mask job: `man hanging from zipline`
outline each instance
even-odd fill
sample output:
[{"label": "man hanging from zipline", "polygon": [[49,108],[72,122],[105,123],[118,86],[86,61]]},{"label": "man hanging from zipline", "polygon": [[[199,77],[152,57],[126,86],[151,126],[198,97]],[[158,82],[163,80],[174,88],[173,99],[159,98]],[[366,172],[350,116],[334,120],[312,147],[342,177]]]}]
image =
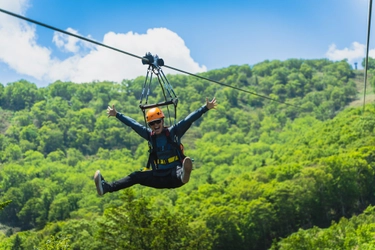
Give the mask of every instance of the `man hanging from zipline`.
[{"label": "man hanging from zipline", "polygon": [[108,106],[107,111],[108,117],[114,116],[126,125],[130,127],[143,138],[149,141],[150,151],[149,159],[145,170],[140,171],[136,171],[121,179],[110,183],[105,181],[99,170],[95,172],[94,179],[98,194],[103,195],[108,192],[113,192],[130,187],[136,184],[156,188],[177,188],[182,186],[189,181],[192,168],[192,160],[188,157],[184,156],[180,141],[181,138],[195,121],[210,109],[215,109],[217,105],[215,97],[210,101],[206,100],[206,104],[201,107],[176,124],[169,127],[164,126],[164,114],[159,107],[155,107],[148,110],[146,116],[146,120],[149,128],[139,123],[133,119],[122,114],[116,111],[114,104],[112,107]]}]

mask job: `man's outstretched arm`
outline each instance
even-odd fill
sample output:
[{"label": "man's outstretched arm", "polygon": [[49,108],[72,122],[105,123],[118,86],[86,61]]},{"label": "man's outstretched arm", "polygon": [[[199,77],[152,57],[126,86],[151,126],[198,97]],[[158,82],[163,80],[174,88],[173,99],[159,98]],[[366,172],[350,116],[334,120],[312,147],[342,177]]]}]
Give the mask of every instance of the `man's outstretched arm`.
[{"label": "man's outstretched arm", "polygon": [[130,127],[138,134],[142,137],[147,140],[149,139],[150,130],[148,129],[144,126],[133,119],[120,113],[121,112],[117,112],[114,105],[111,106],[113,107],[108,106],[107,111],[108,117],[114,116],[121,121],[121,122]]},{"label": "man's outstretched arm", "polygon": [[188,130],[193,122],[197,120],[205,113],[209,110],[214,109],[216,109],[217,103],[215,96],[210,102],[207,97],[206,100],[206,104],[201,107],[188,115],[185,119],[181,120],[177,125],[178,129],[177,130],[177,135],[180,137]]}]

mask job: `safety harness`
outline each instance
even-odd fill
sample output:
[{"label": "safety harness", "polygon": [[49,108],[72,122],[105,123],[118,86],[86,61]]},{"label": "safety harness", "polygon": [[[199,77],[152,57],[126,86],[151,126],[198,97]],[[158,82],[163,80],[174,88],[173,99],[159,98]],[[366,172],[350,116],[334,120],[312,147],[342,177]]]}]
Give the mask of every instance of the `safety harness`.
[{"label": "safety harness", "polygon": [[182,143],[178,140],[177,136],[176,135],[174,139],[171,138],[170,132],[168,128],[164,128],[162,133],[165,133],[167,140],[167,145],[171,145],[175,150],[176,151],[176,155],[171,157],[167,159],[158,159],[157,154],[158,151],[161,151],[168,148],[161,147],[157,147],[156,142],[156,135],[153,130],[150,134],[149,147],[149,158],[146,167],[146,169],[150,169],[150,165],[151,166],[153,170],[158,169],[158,165],[161,164],[168,164],[174,162],[178,160],[182,162],[186,156],[184,154],[184,148]]},{"label": "safety harness", "polygon": [[[166,106],[168,111],[169,123],[171,125],[171,114],[169,109],[169,105],[173,105],[174,109],[174,123],[176,123],[178,98],[172,87],[161,68],[164,64],[164,60],[155,55],[154,57],[151,53],[147,53],[142,59],[142,65],[148,65],[148,68],[141,94],[140,102],[139,106],[144,114],[145,124],[147,124],[146,117],[146,110],[155,107]],[[153,169],[158,169],[158,165],[168,164],[179,160],[182,162],[185,157],[183,150],[183,146],[180,142],[179,138],[176,136],[172,139],[170,135],[170,131],[166,128],[162,131],[165,133],[167,140],[167,145],[171,145],[175,149],[176,155],[167,159],[158,159],[157,154],[158,151],[163,151],[164,149],[157,148],[156,141],[156,136],[154,132],[150,132],[149,147],[149,158],[146,167],[142,171]],[[148,104],[148,99],[151,87],[153,76],[157,77],[160,86],[164,97],[164,101],[153,104]]]}]

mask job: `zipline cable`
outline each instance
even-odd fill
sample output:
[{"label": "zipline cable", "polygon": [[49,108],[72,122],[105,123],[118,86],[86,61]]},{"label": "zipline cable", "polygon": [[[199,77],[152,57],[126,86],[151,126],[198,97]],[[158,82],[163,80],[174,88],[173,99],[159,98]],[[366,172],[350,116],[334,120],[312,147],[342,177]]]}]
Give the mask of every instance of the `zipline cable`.
[{"label": "zipline cable", "polygon": [[173,67],[166,65],[164,65],[164,67],[169,68],[176,71],[197,77],[198,78],[216,83],[223,86],[229,87],[233,89],[241,91],[247,93],[263,98],[274,101],[284,104],[292,106],[298,107],[298,106],[280,101],[277,100],[269,97],[258,94],[257,93],[246,90],[236,87],[226,84],[201,76],[190,73]]},{"label": "zipline cable", "polygon": [[365,66],[364,81],[364,90],[363,105],[363,109],[362,113],[364,114],[365,110],[366,90],[367,84],[367,79],[368,63],[369,45],[370,38],[371,22],[372,3],[372,0],[369,0],[369,6],[368,23],[367,39],[366,50]]},{"label": "zipline cable", "polygon": [[69,35],[91,43],[111,49],[121,53],[127,54],[127,55],[141,59],[144,59],[141,57],[128,52],[112,47],[101,43],[94,40],[89,39],[82,36],[77,35],[72,33],[49,25],[20,15],[4,10],[0,8],[0,12],[2,12],[15,17],[19,18],[38,25],[63,33],[67,35]]},{"label": "zipline cable", "polygon": [[[57,31],[67,35],[72,36],[85,41],[104,47],[124,54],[140,59],[145,60],[147,60],[147,58],[141,57],[131,53],[118,49],[90,39],[72,33],[52,26],[20,15],[14,13],[0,8],[0,12],[16,17],[35,24],[45,27],[49,29]],[[290,106],[293,106],[299,108],[301,107],[288,103],[277,100],[263,95],[257,94],[253,92],[236,87],[216,81],[211,79],[181,70],[170,66],[164,65],[166,67],[170,69],[196,77],[205,80],[224,86],[243,92],[257,96],[266,99],[273,101]]]}]

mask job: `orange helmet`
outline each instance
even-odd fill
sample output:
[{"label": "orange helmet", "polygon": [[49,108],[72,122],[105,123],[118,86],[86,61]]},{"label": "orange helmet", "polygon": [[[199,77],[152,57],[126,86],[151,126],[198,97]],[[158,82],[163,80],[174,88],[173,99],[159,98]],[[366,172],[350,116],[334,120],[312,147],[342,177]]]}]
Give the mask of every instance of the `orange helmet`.
[{"label": "orange helmet", "polygon": [[151,108],[151,109],[147,111],[146,118],[147,123],[164,118],[164,115],[160,108],[156,107],[155,108]]}]

